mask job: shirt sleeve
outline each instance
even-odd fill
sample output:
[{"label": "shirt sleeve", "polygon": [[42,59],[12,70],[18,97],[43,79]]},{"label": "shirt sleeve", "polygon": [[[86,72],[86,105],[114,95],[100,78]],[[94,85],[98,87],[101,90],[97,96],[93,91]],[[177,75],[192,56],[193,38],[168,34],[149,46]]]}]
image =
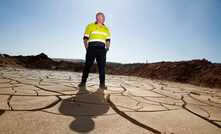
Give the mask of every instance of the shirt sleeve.
[{"label": "shirt sleeve", "polygon": [[108,28],[106,29],[108,29],[107,34],[106,41],[110,41],[110,32]]},{"label": "shirt sleeve", "polygon": [[84,35],[83,39],[89,39],[90,32],[91,30],[90,29],[90,25],[91,24],[87,25]]}]

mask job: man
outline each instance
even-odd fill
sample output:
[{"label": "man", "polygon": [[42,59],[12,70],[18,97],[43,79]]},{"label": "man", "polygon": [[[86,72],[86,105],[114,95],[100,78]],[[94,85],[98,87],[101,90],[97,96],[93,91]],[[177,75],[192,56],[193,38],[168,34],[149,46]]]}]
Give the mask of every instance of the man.
[{"label": "man", "polygon": [[104,89],[108,89],[107,88],[105,84],[105,69],[106,57],[106,53],[109,49],[110,45],[110,33],[108,27],[103,24],[105,20],[105,17],[103,13],[100,12],[96,14],[96,22],[88,25],[84,34],[84,38],[83,38],[86,51],[86,60],[81,82],[78,86],[81,87],[85,87],[88,76],[90,69],[93,64],[94,60],[96,59],[99,70],[100,88]]}]

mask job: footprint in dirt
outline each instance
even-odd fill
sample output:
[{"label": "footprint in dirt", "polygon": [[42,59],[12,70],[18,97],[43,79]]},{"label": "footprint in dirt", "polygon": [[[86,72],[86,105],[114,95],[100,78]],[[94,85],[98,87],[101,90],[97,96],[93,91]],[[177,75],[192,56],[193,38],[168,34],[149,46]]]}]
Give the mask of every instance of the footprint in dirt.
[{"label": "footprint in dirt", "polygon": [[99,89],[95,92],[88,92],[85,88],[84,90],[80,89],[76,96],[68,98],[62,101],[62,102],[59,108],[59,112],[60,112],[65,115],[69,116],[73,116],[75,118],[73,122],[70,124],[70,128],[75,131],[78,132],[82,133],[86,133],[94,129],[95,124],[93,120],[93,118],[97,118],[96,117],[104,114],[108,112],[109,106],[106,101],[104,97],[104,90],[100,89]]}]

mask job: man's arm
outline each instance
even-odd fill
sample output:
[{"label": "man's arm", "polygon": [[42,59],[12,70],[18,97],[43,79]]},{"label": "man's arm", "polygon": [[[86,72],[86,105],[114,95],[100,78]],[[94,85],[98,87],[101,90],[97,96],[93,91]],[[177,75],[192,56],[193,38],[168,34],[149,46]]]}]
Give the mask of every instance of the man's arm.
[{"label": "man's arm", "polygon": [[89,39],[84,39],[84,43],[86,51],[88,48],[87,40]]},{"label": "man's arm", "polygon": [[110,45],[110,41],[106,41],[106,49],[108,52]]},{"label": "man's arm", "polygon": [[107,27],[108,30],[106,40],[106,49],[108,52],[110,45],[110,32],[108,28]]},{"label": "man's arm", "polygon": [[86,51],[87,51],[88,47],[87,41],[88,41],[91,29],[90,31],[91,27],[91,25],[89,25],[91,24],[87,25],[84,35],[84,37],[83,38]]}]

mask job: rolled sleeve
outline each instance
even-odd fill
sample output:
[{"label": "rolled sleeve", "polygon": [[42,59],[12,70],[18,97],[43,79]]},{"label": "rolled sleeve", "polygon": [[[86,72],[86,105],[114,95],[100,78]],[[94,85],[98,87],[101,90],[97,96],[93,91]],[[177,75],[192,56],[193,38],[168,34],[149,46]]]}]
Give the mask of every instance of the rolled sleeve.
[{"label": "rolled sleeve", "polygon": [[90,25],[91,24],[87,25],[84,35],[83,39],[89,39],[90,32],[91,30]]},{"label": "rolled sleeve", "polygon": [[109,42],[111,38],[110,37],[110,32],[108,28],[108,30],[106,39],[106,43],[108,40]]}]

